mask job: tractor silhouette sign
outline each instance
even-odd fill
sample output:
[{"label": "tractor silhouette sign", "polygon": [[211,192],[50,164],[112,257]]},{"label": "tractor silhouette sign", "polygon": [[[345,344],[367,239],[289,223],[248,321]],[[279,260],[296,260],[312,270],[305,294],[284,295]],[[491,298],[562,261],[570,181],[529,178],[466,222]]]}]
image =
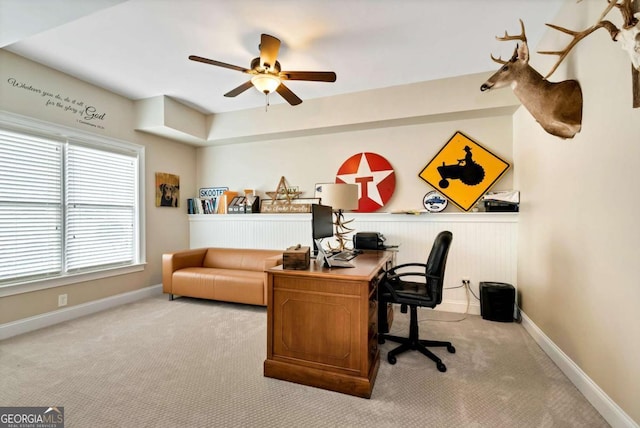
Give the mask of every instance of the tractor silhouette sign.
[{"label": "tractor silhouette sign", "polygon": [[466,136],[460,132],[456,132],[453,136],[420,173],[419,177],[443,194],[458,207],[465,211],[469,211],[486,192],[509,169],[510,164]]}]

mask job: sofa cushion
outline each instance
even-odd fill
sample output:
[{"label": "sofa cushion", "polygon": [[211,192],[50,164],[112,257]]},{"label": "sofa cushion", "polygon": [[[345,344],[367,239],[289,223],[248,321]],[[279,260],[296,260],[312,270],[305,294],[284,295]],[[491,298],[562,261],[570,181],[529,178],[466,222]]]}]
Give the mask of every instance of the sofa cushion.
[{"label": "sofa cushion", "polygon": [[172,294],[201,298],[258,305],[266,305],[264,294],[264,274],[262,270],[258,271],[211,268],[197,267],[192,267],[179,270],[173,273],[173,285]]},{"label": "sofa cushion", "polygon": [[214,268],[243,270],[263,272],[266,267],[265,263],[266,259],[275,255],[281,255],[282,251],[255,249],[240,249],[214,248],[208,248],[202,264],[203,267]]}]

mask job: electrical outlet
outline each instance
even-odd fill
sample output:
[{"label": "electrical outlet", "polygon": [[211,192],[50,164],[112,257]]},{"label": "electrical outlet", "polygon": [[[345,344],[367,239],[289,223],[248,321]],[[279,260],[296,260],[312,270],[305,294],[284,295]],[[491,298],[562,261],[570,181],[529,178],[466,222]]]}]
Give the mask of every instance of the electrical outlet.
[{"label": "electrical outlet", "polygon": [[465,276],[463,277],[462,278],[462,284],[466,286],[470,285],[470,278]]},{"label": "electrical outlet", "polygon": [[66,306],[67,304],[67,294],[62,294],[58,296],[58,307]]}]

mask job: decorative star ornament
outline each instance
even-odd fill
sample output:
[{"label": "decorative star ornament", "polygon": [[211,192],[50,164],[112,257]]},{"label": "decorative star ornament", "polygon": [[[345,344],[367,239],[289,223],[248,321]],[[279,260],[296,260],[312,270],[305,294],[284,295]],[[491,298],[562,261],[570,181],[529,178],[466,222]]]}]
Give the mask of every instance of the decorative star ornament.
[{"label": "decorative star ornament", "polygon": [[287,203],[290,203],[292,199],[298,198],[302,193],[301,191],[295,191],[291,189],[288,185],[284,176],[282,176],[279,182],[275,191],[269,192],[264,192],[271,197],[271,205],[277,200],[282,200],[283,198],[287,200]]}]

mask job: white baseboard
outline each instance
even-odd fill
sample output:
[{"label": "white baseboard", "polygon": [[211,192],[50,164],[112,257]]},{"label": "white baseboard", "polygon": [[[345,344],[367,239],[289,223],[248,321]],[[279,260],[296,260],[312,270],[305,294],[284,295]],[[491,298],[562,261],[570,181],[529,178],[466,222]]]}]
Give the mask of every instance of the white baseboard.
[{"label": "white baseboard", "polygon": [[639,428],[639,425],[634,421],[591,379],[554,343],[527,317],[525,313],[521,312],[522,318],[522,325],[534,340],[561,370],[612,427]]},{"label": "white baseboard", "polygon": [[448,312],[459,313],[463,313],[467,312],[469,314],[476,315],[480,315],[481,312],[479,303],[470,303],[467,311],[467,303],[462,301],[444,300],[434,309]]},{"label": "white baseboard", "polygon": [[0,325],[0,340],[15,336],[70,320],[101,311],[124,304],[130,303],[141,299],[158,295],[162,293],[162,285],[158,284],[153,286],[86,303],[31,317]]}]

